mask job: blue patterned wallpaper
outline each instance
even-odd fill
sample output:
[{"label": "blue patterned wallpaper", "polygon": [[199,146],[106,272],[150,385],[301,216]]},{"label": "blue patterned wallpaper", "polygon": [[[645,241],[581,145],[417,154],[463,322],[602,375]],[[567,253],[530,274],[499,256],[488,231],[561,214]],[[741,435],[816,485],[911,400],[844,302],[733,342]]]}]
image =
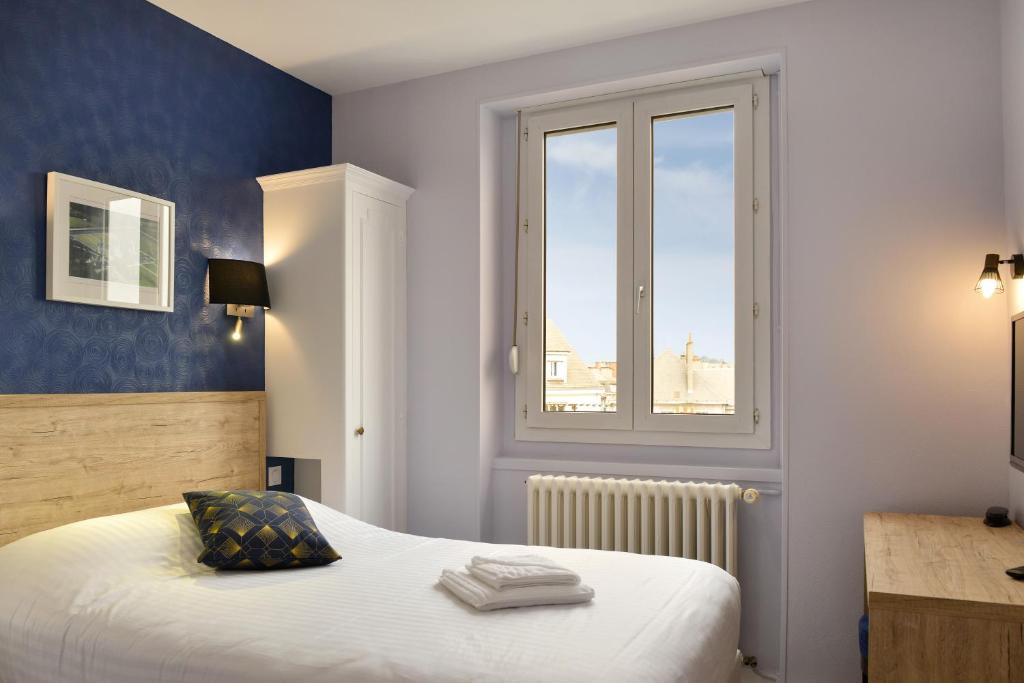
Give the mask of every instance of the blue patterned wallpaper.
[{"label": "blue patterned wallpaper", "polygon": [[[203,305],[206,259],[211,256],[262,260],[262,197],[255,176],[331,163],[331,97],[142,0],[1,0],[0,5],[0,279],[0,393],[30,393],[262,389],[264,385],[263,313],[246,323],[244,341],[235,344],[228,339],[232,323],[221,306]],[[51,169],[161,197],[176,202],[175,311],[167,314],[45,301],[45,226],[46,174]]]}]

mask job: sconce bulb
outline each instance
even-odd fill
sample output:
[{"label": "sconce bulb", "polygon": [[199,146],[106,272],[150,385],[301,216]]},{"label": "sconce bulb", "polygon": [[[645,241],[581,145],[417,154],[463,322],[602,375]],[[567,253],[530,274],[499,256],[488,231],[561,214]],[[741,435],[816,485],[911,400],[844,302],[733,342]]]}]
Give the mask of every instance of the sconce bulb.
[{"label": "sconce bulb", "polygon": [[242,338],[242,330],[243,322],[241,317],[238,317],[235,325],[233,333],[231,335],[231,339],[235,341],[240,341]]},{"label": "sconce bulb", "polygon": [[975,291],[980,294],[986,299],[990,298],[995,294],[1004,292],[1004,286],[999,273],[999,266],[1001,262],[998,254],[991,253],[986,255],[983,270],[975,287]]}]

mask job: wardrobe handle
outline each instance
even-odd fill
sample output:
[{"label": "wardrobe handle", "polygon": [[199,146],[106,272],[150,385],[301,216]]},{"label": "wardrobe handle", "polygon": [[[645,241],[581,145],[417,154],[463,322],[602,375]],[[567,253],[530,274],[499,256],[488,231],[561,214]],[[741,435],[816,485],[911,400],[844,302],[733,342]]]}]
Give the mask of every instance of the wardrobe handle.
[{"label": "wardrobe handle", "polygon": [[355,431],[355,435],[357,436],[361,436],[363,435],[365,431],[363,426],[359,426]]}]

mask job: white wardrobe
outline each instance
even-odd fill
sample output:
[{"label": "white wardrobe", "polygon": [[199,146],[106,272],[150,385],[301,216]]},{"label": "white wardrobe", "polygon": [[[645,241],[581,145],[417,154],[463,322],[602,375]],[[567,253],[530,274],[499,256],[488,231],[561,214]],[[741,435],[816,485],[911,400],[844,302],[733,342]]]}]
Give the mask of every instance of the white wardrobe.
[{"label": "white wardrobe", "polygon": [[405,529],[406,395],[406,201],[413,189],[347,163],[258,178],[264,192],[264,254],[273,307],[266,315],[266,380],[268,415],[268,456],[296,457],[296,492],[379,526],[399,530]]}]

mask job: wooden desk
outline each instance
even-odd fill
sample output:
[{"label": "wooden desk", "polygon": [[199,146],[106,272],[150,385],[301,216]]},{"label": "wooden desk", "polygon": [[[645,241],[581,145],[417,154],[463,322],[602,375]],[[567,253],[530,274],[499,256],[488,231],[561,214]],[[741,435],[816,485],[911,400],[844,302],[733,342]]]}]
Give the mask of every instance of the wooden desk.
[{"label": "wooden desk", "polygon": [[864,515],[865,567],[865,597],[869,620],[869,683],[897,682],[902,683],[957,681],[983,682],[1024,681],[1024,582],[1015,581],[1004,573],[1007,568],[1024,565],[1024,531],[1015,524],[1004,528],[989,528],[978,518],[878,513]]}]

